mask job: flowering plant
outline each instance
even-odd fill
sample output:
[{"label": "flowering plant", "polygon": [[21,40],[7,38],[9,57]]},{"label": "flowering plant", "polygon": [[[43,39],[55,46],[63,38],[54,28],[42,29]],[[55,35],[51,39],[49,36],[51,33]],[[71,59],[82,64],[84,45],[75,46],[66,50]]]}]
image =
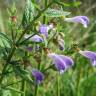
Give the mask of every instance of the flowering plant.
[{"label": "flowering plant", "polygon": [[[66,94],[61,92],[60,90],[61,80],[67,75],[68,76],[66,82],[71,82],[70,85],[70,89],[72,92],[73,96],[81,96],[79,90],[81,80],[85,79],[86,75],[85,77],[81,76],[82,72],[81,73],[82,69],[81,67],[77,71],[76,67],[78,64],[76,60],[77,59],[76,55],[78,54],[78,56],[83,56],[80,58],[86,57],[91,63],[89,66],[91,65],[92,69],[96,66],[96,52],[88,51],[84,51],[79,48],[78,44],[75,44],[71,43],[69,48],[67,45],[66,38],[67,37],[64,31],[64,24],[71,24],[75,23],[79,25],[82,24],[81,28],[88,28],[88,26],[90,22],[88,17],[86,16],[76,16],[72,17],[70,16],[71,12],[64,11],[63,6],[62,7],[63,2],[59,2],[59,0],[47,0],[43,0],[44,2],[43,10],[40,5],[38,8],[37,3],[37,1],[33,0],[26,0],[26,3],[22,19],[20,23],[17,17],[15,6],[9,13],[10,13],[9,25],[10,29],[10,35],[0,32],[0,58],[2,62],[1,63],[2,68],[0,68],[1,71],[0,76],[0,95],[3,96],[3,94],[6,90],[10,90],[10,94],[12,94],[11,90],[15,91],[17,93],[22,95],[20,96],[47,96],[47,92],[46,91],[48,87],[49,86],[50,86],[50,81],[51,79],[53,83],[52,87],[53,86],[55,81],[56,87],[55,89],[54,87],[55,93],[49,88],[48,90],[53,92],[52,95],[48,95],[53,96],[53,94],[55,94],[54,96],[67,96]],[[74,77],[75,72],[79,72],[78,79],[72,79],[76,77],[75,75]],[[54,5],[60,6],[63,8],[53,8]],[[37,88],[43,88],[43,92],[42,92]],[[67,41],[71,42],[71,36]],[[14,88],[14,84],[18,84],[16,88]],[[30,93],[27,88],[27,86],[31,91]],[[12,80],[8,77],[12,76]],[[67,85],[61,84],[65,87]],[[40,94],[37,92],[39,92],[43,95],[38,95]],[[5,95],[8,96],[14,96],[12,95]],[[76,81],[73,80],[78,80]],[[18,96],[20,95],[15,95]]]}]

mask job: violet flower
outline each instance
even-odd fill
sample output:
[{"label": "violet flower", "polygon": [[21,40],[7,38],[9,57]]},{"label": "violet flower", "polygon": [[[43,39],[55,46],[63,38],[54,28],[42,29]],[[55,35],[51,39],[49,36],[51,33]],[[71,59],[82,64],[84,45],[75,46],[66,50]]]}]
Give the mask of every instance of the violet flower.
[{"label": "violet flower", "polygon": [[43,72],[42,74],[39,70],[35,69],[33,69],[32,71],[32,75],[33,75],[36,81],[36,84],[40,84],[44,78]]},{"label": "violet flower", "polygon": [[48,35],[48,31],[53,28],[53,25],[51,24],[49,25],[41,25],[39,28],[39,32],[45,36],[47,39]]},{"label": "violet flower", "polygon": [[[36,35],[32,36],[29,40],[30,40],[34,42],[43,42],[44,41],[43,38],[38,35]],[[24,38],[26,39],[30,37],[32,35],[25,34]]]},{"label": "violet flower", "polygon": [[60,73],[61,75],[63,73],[68,69],[74,64],[73,60],[69,57],[68,56],[60,55],[53,53],[49,53],[48,56],[52,59],[54,63],[56,68]]},{"label": "violet flower", "polygon": [[85,57],[89,59],[90,59],[90,60],[92,64],[92,66],[96,66],[96,52],[88,51],[81,51],[80,49],[79,53]]},{"label": "violet flower", "polygon": [[64,22],[65,21],[70,22],[79,23],[83,24],[83,25],[86,29],[89,23],[89,20],[87,16],[76,16],[72,18],[65,18]]},{"label": "violet flower", "polygon": [[27,47],[27,50],[30,52],[34,49],[30,46],[31,47]]}]

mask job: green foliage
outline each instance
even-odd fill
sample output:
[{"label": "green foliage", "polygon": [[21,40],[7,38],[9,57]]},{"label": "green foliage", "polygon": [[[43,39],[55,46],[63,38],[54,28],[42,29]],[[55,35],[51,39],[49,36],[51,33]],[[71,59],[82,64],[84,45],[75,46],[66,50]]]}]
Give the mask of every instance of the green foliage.
[{"label": "green foliage", "polygon": [[52,17],[59,17],[66,16],[70,14],[71,13],[66,11],[60,10],[52,9],[48,8],[50,9],[46,10],[45,14],[44,12],[45,16]]},{"label": "green foliage", "polygon": [[11,41],[5,33],[4,35],[1,31],[0,34],[0,57],[1,59],[4,55],[6,58],[6,56],[8,52],[11,47],[12,42]]},{"label": "green foliage", "polygon": [[26,4],[25,7],[26,5],[24,12],[22,22],[23,27],[26,27],[30,22],[31,21],[33,20],[35,12],[34,4],[30,1],[32,0],[27,0]]},{"label": "green foliage", "polygon": [[4,34],[0,32],[0,47],[4,47],[3,48],[5,47],[10,48],[10,43],[12,42],[8,39],[7,35]]},{"label": "green foliage", "polygon": [[23,79],[30,83],[34,83],[33,82],[32,78],[30,74],[27,70],[22,69],[20,66],[16,65],[15,64],[13,68],[15,72],[15,73],[21,77]]},{"label": "green foliage", "polygon": [[[70,55],[76,63],[74,64],[73,68],[71,68],[62,75],[58,75],[60,76],[59,83],[60,96],[96,96],[96,74],[93,68],[87,59],[82,57],[80,54],[77,54],[77,51],[73,49],[75,43],[83,50],[91,50],[96,51],[96,26],[96,22],[95,18],[92,17],[96,16],[90,16],[90,11],[94,13],[95,15],[95,12],[91,10],[94,9],[95,3],[92,3],[93,1],[95,2],[95,0],[77,0],[79,1],[73,0],[71,1],[69,0],[26,0],[26,4],[24,8],[24,12],[21,13],[21,9],[17,10],[15,6],[13,6],[9,13],[10,13],[10,16],[15,14],[16,18],[16,22],[11,21],[13,30],[6,31],[7,33],[11,31],[13,31],[14,37],[16,32],[16,38],[14,38],[15,42],[11,41],[10,36],[7,35],[3,33],[0,33],[0,60],[5,60],[0,63],[0,96],[34,96],[32,95],[36,92],[33,91],[39,90],[37,96],[57,96],[57,80],[56,80],[58,71],[51,61],[47,56],[47,53],[44,52],[44,48],[47,47],[51,49],[50,52],[51,52],[64,55]],[[57,37],[61,36],[65,43],[65,50],[61,52],[57,46],[56,42],[53,44],[54,30],[50,30],[49,33],[50,34],[48,38],[44,37],[40,35],[44,40],[43,44],[38,42],[34,43],[30,38],[29,42],[28,40],[23,38],[25,33],[27,34],[28,32],[36,34],[40,34],[39,31],[38,26],[40,26],[39,22],[41,23],[43,20],[45,25],[46,24],[54,23],[54,28],[56,31],[56,36],[55,41],[59,41]],[[80,25],[74,25],[70,23],[63,22],[57,17],[65,17],[69,15],[71,15],[70,12],[72,15],[76,15],[87,14],[91,20],[92,18],[93,20],[95,22],[89,21],[91,22],[87,29],[83,29]],[[42,72],[44,72],[44,79],[42,83],[38,86],[40,88],[34,89],[36,88],[36,84],[34,82],[35,79],[33,79],[32,74],[32,68],[34,68],[38,69]],[[27,47],[31,46],[34,49],[31,51],[27,51]],[[4,73],[2,72],[3,68],[6,64],[8,65]],[[18,24],[21,24],[18,19],[22,19],[22,24],[23,28]],[[36,51],[36,47],[40,47],[40,49]],[[30,70],[26,70],[28,69],[26,68],[30,66],[31,66]],[[24,3],[24,0],[15,0],[20,2],[23,1]],[[24,65],[23,59],[27,60]],[[89,14],[88,14],[84,11],[88,10]],[[29,29],[29,24],[33,28]],[[23,13],[23,19],[20,15]],[[5,27],[5,30],[7,30],[7,27]],[[53,1],[52,5],[50,2]],[[4,84],[5,88],[2,87]],[[2,0],[3,2],[7,0]],[[20,81],[21,82],[17,83],[16,82]],[[83,1],[85,2],[83,5]],[[20,37],[20,41],[19,43],[19,39]],[[2,75],[4,79],[2,79]],[[24,82],[26,83],[24,86]],[[7,22],[6,18],[5,21]],[[24,5],[23,2],[22,5]],[[15,80],[12,79],[15,78]],[[45,5],[43,4],[46,3]],[[93,4],[94,6],[91,5]],[[69,11],[64,11],[67,10]],[[32,24],[29,23],[31,22]],[[27,29],[29,30],[24,30]],[[7,58],[7,63],[6,61]]]}]

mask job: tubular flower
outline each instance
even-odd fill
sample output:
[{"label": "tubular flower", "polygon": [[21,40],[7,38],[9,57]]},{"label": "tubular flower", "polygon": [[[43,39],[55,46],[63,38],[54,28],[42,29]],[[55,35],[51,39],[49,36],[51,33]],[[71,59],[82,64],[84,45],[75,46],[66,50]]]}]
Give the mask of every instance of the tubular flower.
[{"label": "tubular flower", "polygon": [[44,78],[43,72],[42,74],[39,70],[35,69],[33,69],[32,71],[32,75],[33,75],[36,81],[36,84],[40,84]]},{"label": "tubular flower", "polygon": [[49,57],[53,60],[54,63],[56,68],[60,73],[61,75],[63,73],[68,69],[74,64],[73,60],[69,57],[68,56],[60,55],[53,53],[49,53],[48,56]]},{"label": "tubular flower", "polygon": [[41,25],[39,28],[39,32],[45,36],[47,39],[48,35],[48,31],[53,28],[53,25],[49,24],[51,25]]},{"label": "tubular flower", "polygon": [[[38,35],[36,35],[32,36],[29,40],[32,40],[34,42],[43,42],[43,38]],[[26,39],[30,37],[31,35],[26,34],[24,37]]]},{"label": "tubular flower", "polygon": [[65,43],[63,39],[59,39],[61,40],[58,40],[59,49],[62,50],[66,49],[65,48]]},{"label": "tubular flower", "polygon": [[83,24],[83,25],[86,29],[89,23],[89,20],[87,16],[75,16],[77,17],[69,18],[65,18],[65,21],[70,22],[79,23]]},{"label": "tubular flower", "polygon": [[85,57],[89,59],[90,59],[91,62],[93,66],[96,66],[96,52],[88,51],[81,51],[80,49],[79,53]]}]

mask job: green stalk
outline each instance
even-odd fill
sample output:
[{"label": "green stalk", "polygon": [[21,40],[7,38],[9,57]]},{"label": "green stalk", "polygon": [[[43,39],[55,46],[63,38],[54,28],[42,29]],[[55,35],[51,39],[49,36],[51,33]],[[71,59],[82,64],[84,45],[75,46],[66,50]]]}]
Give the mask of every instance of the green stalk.
[{"label": "green stalk", "polygon": [[57,87],[56,96],[60,96],[60,92],[59,83],[59,73],[57,73]]},{"label": "green stalk", "polygon": [[[22,96],[26,96],[26,82],[27,81],[23,80],[22,81],[21,92],[22,90],[23,94],[20,95]],[[25,71],[26,69],[26,62],[28,55],[27,51],[26,53],[25,51],[25,58],[23,59],[24,69]]]},{"label": "green stalk", "polygon": [[4,75],[3,75],[5,72],[9,62],[10,62],[11,59],[15,51],[15,47],[14,47],[9,55],[7,61],[6,59],[6,63],[3,68],[0,80],[0,85],[1,85]]},{"label": "green stalk", "polygon": [[26,92],[26,81],[24,80],[22,81],[22,85],[21,88],[22,86],[21,91],[24,93],[22,94],[20,95],[22,96],[26,96],[25,92],[26,94],[25,90]]},{"label": "green stalk", "polygon": [[[46,24],[46,16],[43,16],[43,24]],[[46,0],[44,1],[45,5],[44,3],[45,6],[44,7],[46,8],[48,1],[49,0]]]},{"label": "green stalk", "polygon": [[38,85],[36,85],[35,88],[35,92],[34,96],[37,96],[38,92]]},{"label": "green stalk", "polygon": [[81,77],[82,77],[82,68],[80,68],[80,69],[77,81],[76,88],[76,96],[80,96],[79,93],[80,89],[79,91]]},{"label": "green stalk", "polygon": [[19,80],[19,81],[11,83],[8,84],[1,87],[2,88],[4,89],[5,88],[9,86],[17,84],[21,82],[21,80]]},{"label": "green stalk", "polygon": [[11,21],[11,33],[13,44],[14,42],[14,38],[15,40],[14,36],[13,27],[13,23]]}]

